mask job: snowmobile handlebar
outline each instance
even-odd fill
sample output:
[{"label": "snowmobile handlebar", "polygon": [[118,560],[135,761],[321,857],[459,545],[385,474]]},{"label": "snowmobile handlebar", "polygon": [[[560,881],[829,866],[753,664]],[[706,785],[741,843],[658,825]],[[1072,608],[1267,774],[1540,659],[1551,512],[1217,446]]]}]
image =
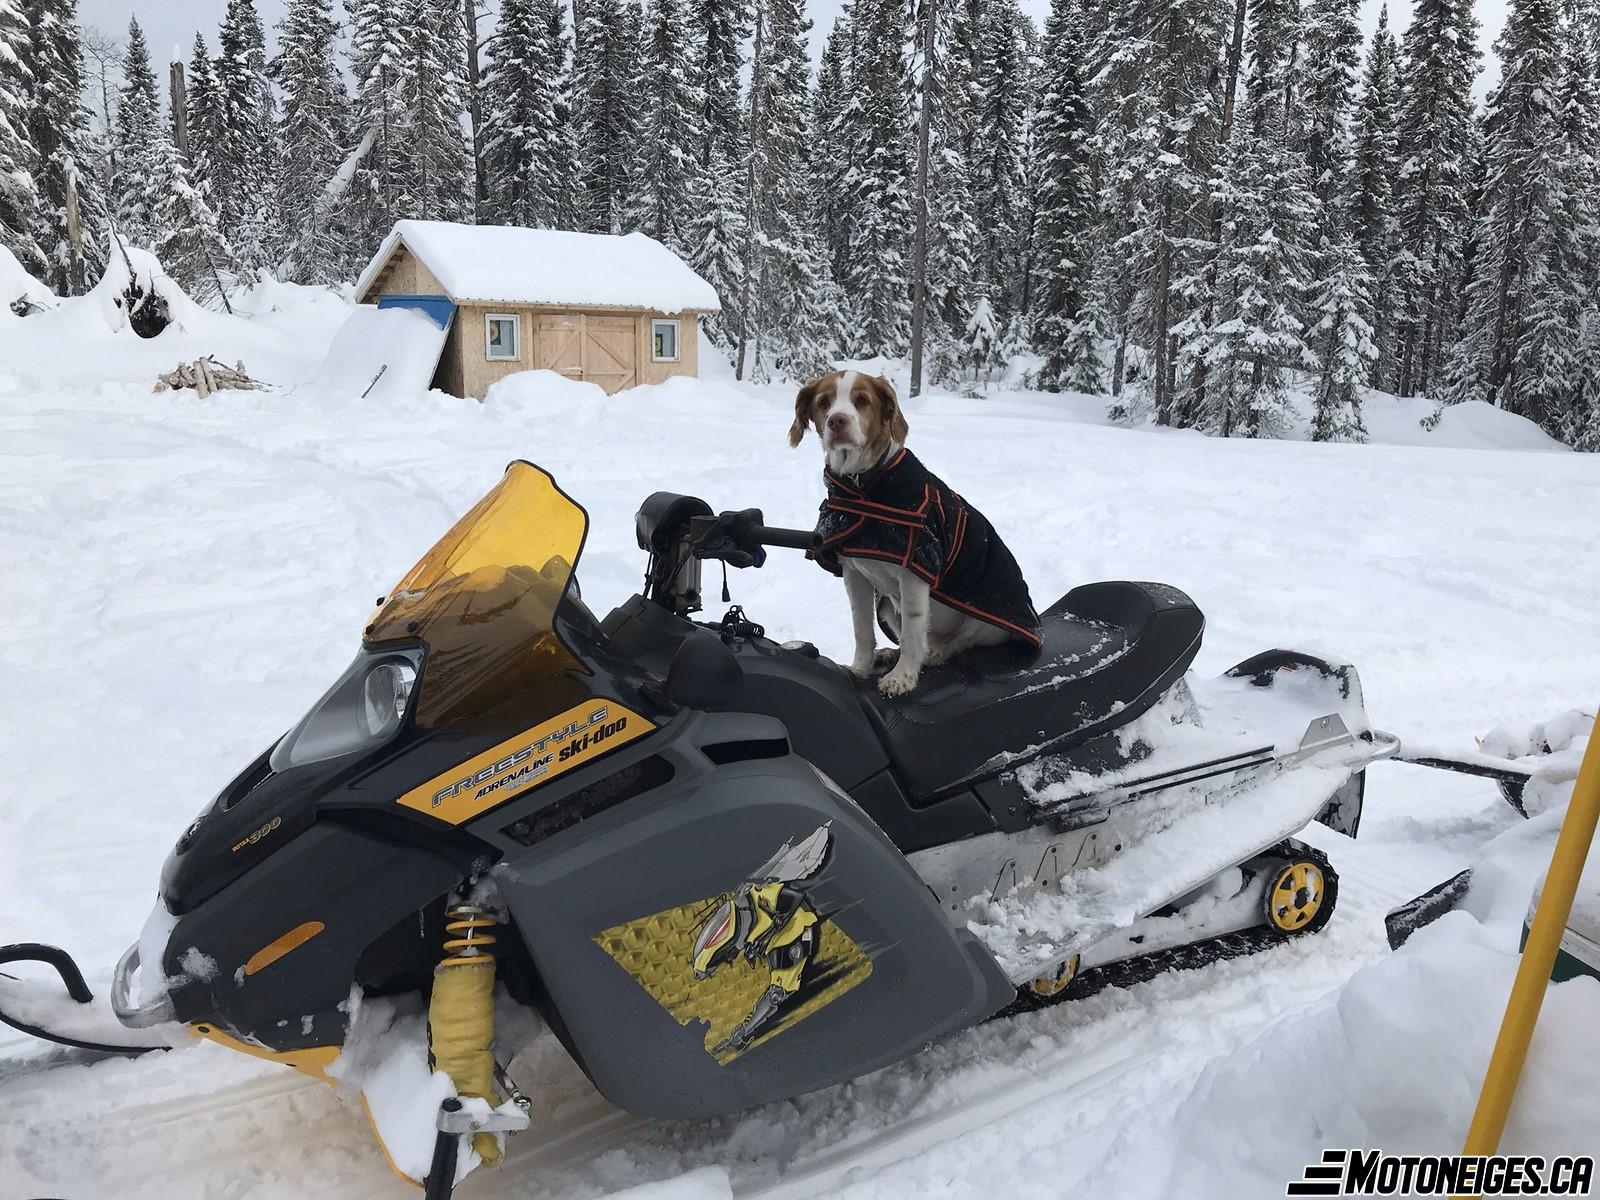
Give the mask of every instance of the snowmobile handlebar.
[{"label": "snowmobile handlebar", "polygon": [[738,511],[727,511],[715,516],[695,516],[689,520],[689,537],[691,550],[695,558],[720,560],[735,567],[762,566],[765,560],[765,547],[811,550],[816,544],[816,531],[766,527],[761,509],[752,508]]}]

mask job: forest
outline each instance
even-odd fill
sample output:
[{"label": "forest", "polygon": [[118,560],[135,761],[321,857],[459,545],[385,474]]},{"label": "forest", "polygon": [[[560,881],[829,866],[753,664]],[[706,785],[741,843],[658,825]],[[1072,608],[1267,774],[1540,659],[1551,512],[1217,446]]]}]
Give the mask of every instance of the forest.
[{"label": "forest", "polygon": [[271,52],[254,0],[231,0],[214,39],[198,33],[186,62],[156,65],[136,20],[114,35],[80,26],[75,0],[0,0],[0,245],[60,295],[86,291],[119,241],[152,250],[180,285],[213,306],[263,270],[284,281],[337,286],[352,281],[397,218],[419,218],[612,232],[643,231],[677,251],[717,288],[724,308],[706,329],[745,379],[800,377],[842,360],[911,360],[912,380],[973,390],[1009,371],[1033,388],[1103,394],[1113,416],[1239,437],[1276,437],[1304,410],[1316,440],[1364,440],[1362,398],[1372,390],[1447,404],[1481,400],[1528,418],[1575,449],[1600,449],[1600,0],[1514,0],[1495,48],[1501,74],[1479,104],[1478,23],[1469,0],[1417,0],[1405,30],[1383,18],[1364,38],[1354,0],[1053,0],[1042,30],[1011,0],[853,0],[828,30],[814,62],[805,0],[506,0],[494,10],[456,0],[287,0]]}]

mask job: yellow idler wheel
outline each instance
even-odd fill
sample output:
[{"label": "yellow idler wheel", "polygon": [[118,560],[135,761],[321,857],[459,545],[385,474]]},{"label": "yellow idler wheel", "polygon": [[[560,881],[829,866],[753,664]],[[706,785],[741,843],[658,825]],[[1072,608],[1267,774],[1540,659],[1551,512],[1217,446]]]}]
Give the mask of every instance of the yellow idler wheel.
[{"label": "yellow idler wheel", "polygon": [[1041,999],[1049,999],[1058,995],[1068,987],[1077,976],[1081,957],[1075,954],[1058,966],[1055,972],[1036,979],[1027,984],[1027,990],[1034,996]]},{"label": "yellow idler wheel", "polygon": [[1272,874],[1264,901],[1266,923],[1272,932],[1284,938],[1318,931],[1331,916],[1337,890],[1337,877],[1325,860],[1307,855],[1297,855],[1281,864]]}]

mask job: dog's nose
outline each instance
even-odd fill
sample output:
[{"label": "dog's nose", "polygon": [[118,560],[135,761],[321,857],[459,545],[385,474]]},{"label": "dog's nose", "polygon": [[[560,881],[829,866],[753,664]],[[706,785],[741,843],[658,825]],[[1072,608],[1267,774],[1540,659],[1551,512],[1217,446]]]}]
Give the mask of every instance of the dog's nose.
[{"label": "dog's nose", "polygon": [[841,413],[836,413],[829,416],[827,423],[828,429],[832,432],[842,432],[848,427],[848,415]]}]

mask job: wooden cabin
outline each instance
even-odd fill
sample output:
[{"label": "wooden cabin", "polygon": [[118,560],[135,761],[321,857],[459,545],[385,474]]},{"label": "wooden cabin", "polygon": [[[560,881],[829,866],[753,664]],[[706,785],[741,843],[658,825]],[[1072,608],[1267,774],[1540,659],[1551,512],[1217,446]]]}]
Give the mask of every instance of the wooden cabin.
[{"label": "wooden cabin", "polygon": [[551,230],[404,220],[398,221],[356,283],[356,299],[361,303],[421,310],[445,333],[431,386],[458,396],[482,399],[493,382],[515,372],[543,368],[599,385],[608,393],[698,372],[698,320],[721,309],[715,290],[672,251],[640,232],[617,236]]}]

